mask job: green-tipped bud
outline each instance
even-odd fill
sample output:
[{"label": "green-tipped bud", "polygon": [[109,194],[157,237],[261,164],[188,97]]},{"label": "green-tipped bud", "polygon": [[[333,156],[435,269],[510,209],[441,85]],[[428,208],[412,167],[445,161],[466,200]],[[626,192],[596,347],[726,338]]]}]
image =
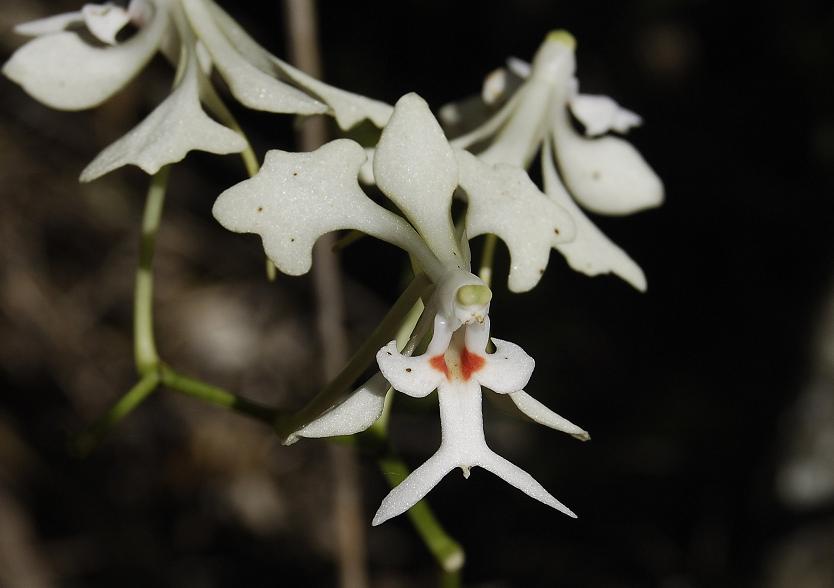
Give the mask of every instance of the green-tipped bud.
[{"label": "green-tipped bud", "polygon": [[567,46],[570,50],[575,50],[577,45],[576,40],[571,33],[562,29],[549,32],[545,40],[547,42],[557,42]]},{"label": "green-tipped bud", "polygon": [[465,285],[458,289],[456,295],[457,302],[463,306],[484,306],[491,301],[492,294],[490,289],[486,285]]}]

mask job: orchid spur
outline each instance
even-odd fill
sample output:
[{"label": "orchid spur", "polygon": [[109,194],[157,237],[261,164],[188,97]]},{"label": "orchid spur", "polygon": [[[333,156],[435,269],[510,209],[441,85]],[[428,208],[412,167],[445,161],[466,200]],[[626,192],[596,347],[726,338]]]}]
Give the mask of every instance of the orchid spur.
[{"label": "orchid spur", "polygon": [[[587,433],[543,406],[522,390],[532,375],[534,361],[517,345],[493,338],[495,353],[488,353],[491,292],[481,279],[471,273],[467,239],[456,234],[450,212],[453,193],[460,184],[460,155],[450,146],[424,101],[413,93],[400,98],[382,134],[373,162],[376,185],[405,216],[400,216],[371,201],[360,188],[357,178],[367,154],[356,142],[344,139],[333,141],[310,153],[268,152],[260,173],[222,193],[215,203],[214,214],[223,226],[234,231],[260,234],[266,253],[279,269],[294,276],[305,273],[311,268],[313,243],[323,234],[338,229],[356,229],[396,245],[409,252],[419,270],[427,273],[435,288],[410,339],[401,349],[394,340],[377,351],[378,373],[351,395],[290,435],[287,443],[301,437],[322,437],[353,434],[368,428],[381,415],[389,385],[408,395],[422,397],[438,389],[443,440],[438,451],[387,495],[373,519],[374,526],[409,509],[454,468],[460,467],[467,477],[471,467],[482,466],[534,498],[569,515],[576,516],[527,473],[493,452],[485,442],[481,406],[482,386],[511,398],[517,407],[535,421],[587,440]],[[564,241],[573,237],[573,223],[559,206],[544,198],[538,205],[540,218],[551,224],[549,233]],[[502,212],[489,187],[473,185],[467,191],[470,210]],[[424,354],[410,356],[433,330]],[[509,214],[507,224],[527,222],[524,216]]]},{"label": "orchid spur", "polygon": [[[569,211],[576,224],[576,239],[556,246],[573,269],[591,275],[614,273],[642,292],[646,287],[646,280],[642,270],[623,250],[607,238],[583,213],[580,206],[599,214],[623,215],[659,205],[663,200],[663,184],[634,148],[622,139],[606,134],[610,131],[624,133],[641,122],[640,116],[622,108],[609,97],[579,94],[575,71],[575,39],[566,31],[556,31],[547,36],[530,65],[515,58],[508,60],[508,68],[498,70],[486,78],[481,101],[494,104],[504,100],[500,109],[483,123],[451,141],[453,146],[472,151],[487,165],[508,164],[527,169],[540,151],[544,192]],[[451,126],[466,122],[467,114],[473,110],[473,99],[462,103],[448,105],[440,110],[441,119]],[[583,124],[587,136],[583,137],[572,127],[571,113]]]},{"label": "orchid spur", "polygon": [[[390,115],[391,106],[326,85],[287,64],[262,48],[225,12],[211,0],[132,0],[126,9],[113,4],[86,4],[80,11],[62,14],[19,25],[15,31],[35,38],[16,51],[3,67],[3,73],[44,104],[61,110],[80,110],[100,105],[132,80],[159,50],[177,67],[172,94],[136,127],[99,154],[81,174],[81,181],[90,181],[130,163],[153,175],[164,165],[182,160],[191,149],[223,154],[245,151],[247,144],[242,134],[211,119],[202,109],[201,102],[224,123],[236,128],[236,123],[208,80],[212,69],[218,70],[236,99],[249,108],[271,112],[303,115],[330,114],[344,130],[367,118],[380,127]],[[137,29],[131,36],[123,30],[129,24]]]}]

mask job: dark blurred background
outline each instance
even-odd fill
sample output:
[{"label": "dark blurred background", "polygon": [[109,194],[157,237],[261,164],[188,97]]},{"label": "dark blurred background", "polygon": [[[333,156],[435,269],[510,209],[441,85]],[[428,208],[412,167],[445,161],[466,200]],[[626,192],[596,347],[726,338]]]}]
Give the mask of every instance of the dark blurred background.
[{"label": "dark blurred background", "polygon": [[[478,91],[485,75],[511,54],[528,60],[551,28],[568,28],[578,39],[578,73],[584,92],[609,94],[645,118],[631,139],[666,183],[665,206],[630,217],[593,219],[644,268],[650,289],[642,295],[615,278],[573,274],[555,251],[543,281],[531,294],[511,295],[506,291],[506,250],[500,247],[492,317],[495,335],[521,344],[538,362],[528,392],[593,433],[587,444],[486,408],[487,435],[497,452],[526,469],[581,516],[574,522],[477,469],[468,481],[453,473],[428,496],[443,523],[467,549],[466,586],[831,588],[834,584],[834,173],[834,8],[826,2],[529,2],[504,3],[321,3],[320,22],[326,81],[391,103],[408,91],[420,92],[434,108]],[[139,587],[328,586],[337,584],[332,508],[333,464],[325,442],[303,441],[287,449],[263,425],[166,391],[153,395],[86,460],[71,457],[67,441],[134,384],[130,336],[132,285],[146,176],[135,169],[122,169],[90,185],[78,185],[77,174],[100,150],[138,122],[167,93],[172,71],[160,58],[129,87],[96,111],[62,114],[37,103],[4,78],[0,88],[0,587]],[[177,368],[275,406],[298,407],[319,385],[320,363],[309,277],[265,281],[258,239],[227,233],[210,217],[215,195],[244,176],[238,158],[193,154],[174,169],[158,248],[157,329],[162,356]],[[344,252],[350,340],[357,344],[371,330],[401,289],[402,254],[366,239]],[[412,587],[436,585],[435,564],[404,516],[366,532],[371,586]],[[407,402],[398,397],[392,424],[395,443],[412,468],[434,451],[439,439],[436,401]],[[269,49],[286,56],[282,4],[221,2]],[[14,23],[79,7],[68,1],[8,0],[0,13],[3,60],[25,40],[10,32]],[[291,119],[234,109],[258,150],[294,148]],[[372,460],[359,456],[362,499],[367,524],[387,488]]]}]

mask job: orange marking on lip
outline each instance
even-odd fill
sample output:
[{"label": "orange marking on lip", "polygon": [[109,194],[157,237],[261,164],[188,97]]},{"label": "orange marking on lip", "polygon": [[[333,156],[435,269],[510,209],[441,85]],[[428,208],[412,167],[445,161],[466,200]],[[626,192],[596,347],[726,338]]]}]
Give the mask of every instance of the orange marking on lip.
[{"label": "orange marking on lip", "polygon": [[485,360],[482,356],[469,352],[467,348],[464,347],[461,352],[460,357],[461,362],[460,363],[462,379],[466,381],[470,378],[473,373],[481,369],[485,365]]},{"label": "orange marking on lip", "polygon": [[445,358],[443,354],[430,358],[429,362],[432,367],[433,368],[441,372],[442,372],[448,380],[450,376],[448,367],[445,361]]}]

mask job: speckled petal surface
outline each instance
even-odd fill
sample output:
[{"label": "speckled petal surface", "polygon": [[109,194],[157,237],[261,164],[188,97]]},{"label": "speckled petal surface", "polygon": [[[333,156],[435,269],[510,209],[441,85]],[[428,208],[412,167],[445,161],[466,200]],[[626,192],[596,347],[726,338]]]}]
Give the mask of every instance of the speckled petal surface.
[{"label": "speckled petal surface", "polygon": [[414,397],[423,397],[435,390],[444,378],[443,372],[431,365],[430,358],[425,355],[412,357],[402,355],[397,351],[396,342],[392,341],[377,352],[377,362],[380,369],[385,378],[395,390]]},{"label": "speckled petal surface", "polygon": [[524,171],[517,167],[499,164],[494,166],[487,165],[468,152],[458,150],[461,186],[466,191],[469,206],[466,217],[466,231],[470,238],[487,233],[495,234],[507,244],[511,258],[509,278],[509,288],[514,292],[523,292],[532,289],[539,281],[547,266],[551,248],[572,239],[575,231],[573,222],[566,210],[545,196],[535,185]]},{"label": "speckled petal surface", "polygon": [[357,173],[365,158],[365,150],[352,140],[340,139],[326,144],[312,153],[290,153],[277,150],[269,151],[261,169],[255,176],[228,189],[219,196],[213,208],[214,217],[227,229],[237,232],[256,233],[261,235],[266,253],[282,272],[292,275],[300,275],[309,271],[312,261],[312,246],[321,235],[339,229],[356,229],[399,246],[423,260],[429,254],[416,233],[404,220],[370,200],[358,186]]}]

